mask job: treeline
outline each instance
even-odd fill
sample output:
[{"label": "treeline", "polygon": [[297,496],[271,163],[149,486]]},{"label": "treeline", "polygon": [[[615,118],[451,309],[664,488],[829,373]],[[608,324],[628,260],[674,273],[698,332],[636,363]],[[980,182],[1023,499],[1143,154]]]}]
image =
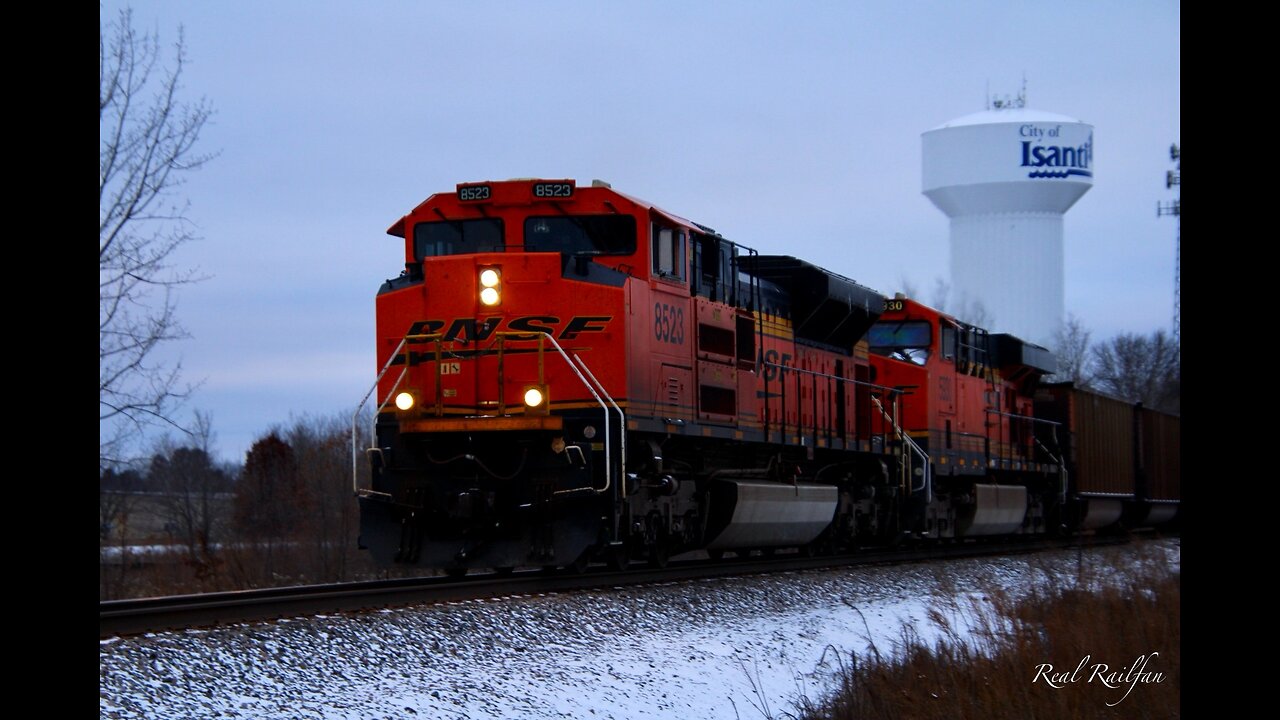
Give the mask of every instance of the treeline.
[{"label": "treeline", "polygon": [[[350,415],[296,420],[290,426],[273,428],[251,446],[242,466],[218,465],[209,453],[207,423],[190,445],[164,444],[156,449],[149,461],[131,469],[102,471],[100,479],[100,599],[108,599],[358,580],[387,576],[357,550],[358,508],[352,493]],[[367,484],[367,462],[356,463]]]},{"label": "treeline", "polygon": [[[1066,382],[1171,414],[1180,414],[1180,344],[1171,333],[1159,328],[1149,334],[1125,332],[1097,343],[1092,342],[1092,334],[1078,317],[1071,314],[1053,336],[1052,347],[1058,362],[1058,373],[1046,378],[1045,382]],[[999,322],[980,302],[954,292],[949,282],[937,277],[932,295],[931,306],[970,323],[993,331],[999,329]],[[903,278],[901,282],[907,297],[920,297],[914,284]]]},{"label": "treeline", "polygon": [[1048,381],[1065,381],[1168,413],[1180,414],[1180,344],[1168,333],[1161,329],[1146,335],[1138,333],[1122,333],[1098,344],[1091,343],[1091,334],[1076,317],[1070,316],[1056,337],[1058,372]]}]

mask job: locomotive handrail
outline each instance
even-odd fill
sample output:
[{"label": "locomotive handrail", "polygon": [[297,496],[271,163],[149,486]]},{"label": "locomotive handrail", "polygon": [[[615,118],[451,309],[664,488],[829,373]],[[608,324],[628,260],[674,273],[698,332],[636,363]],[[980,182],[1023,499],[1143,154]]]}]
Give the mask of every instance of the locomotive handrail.
[{"label": "locomotive handrail", "polygon": [[[1060,493],[1060,500],[1064,503],[1066,502],[1068,479],[1068,472],[1063,458],[1056,455],[1037,438],[1033,436],[1032,439],[1045,453],[1051,459],[1059,466],[1060,484],[1061,488]],[[1044,421],[1056,426],[1062,425],[1061,423]],[[1056,444],[1056,430],[1055,428],[1054,436]]]},{"label": "locomotive handrail", "polygon": [[895,434],[916,454],[923,460],[923,484],[922,488],[911,487],[910,489],[913,493],[921,489],[925,491],[926,496],[925,500],[926,504],[932,503],[931,472],[931,459],[907,433],[903,432],[894,419],[890,417],[877,397],[871,395],[871,401],[877,405],[886,421],[892,424],[895,430]]},{"label": "locomotive handrail", "polygon": [[[357,428],[359,415],[369,398],[376,390],[378,385],[390,367],[393,361],[408,342],[407,336],[401,340],[376,378],[372,386],[362,399],[353,414],[352,423],[352,460],[353,482],[353,494],[359,494],[358,481],[358,446]],[[397,381],[396,386],[408,371],[408,362]],[[375,413],[375,424],[377,414]]]},{"label": "locomotive handrail", "polygon": [[[1067,490],[1067,470],[1063,458],[1056,455],[1036,437],[1033,432],[1031,439],[1054,463],[1058,465],[1061,479],[1061,500],[1065,503]],[[1008,413],[990,408],[986,408],[987,414],[1024,420],[1029,420],[1033,423],[1038,423],[1052,427],[1056,443],[1056,429],[1062,426],[1061,422],[1017,414]]]},{"label": "locomotive handrail", "polygon": [[[609,407],[551,333],[537,333],[539,345],[539,365],[540,385],[542,380],[542,352],[544,339],[549,341],[582,383],[600,405],[604,414],[605,485],[601,488],[589,487],[554,491],[555,495],[590,490],[597,494],[603,494],[612,487],[610,430],[609,423]],[[357,429],[359,414],[393,363],[409,342],[436,342],[437,401],[439,405],[440,345],[442,337],[439,333],[426,335],[406,335],[397,346],[379,373],[372,386],[362,399],[353,415],[352,426],[352,456],[353,492],[359,495],[358,472]],[[378,415],[394,395],[412,363],[406,354],[404,369],[375,413],[371,437],[376,438],[376,424]],[[622,418],[620,430],[623,435],[621,450],[625,451],[625,414],[604,389],[602,384],[598,386]],[[587,373],[591,374],[589,367],[575,354],[578,361]],[[518,333],[499,333],[499,340],[508,335],[514,336]],[[592,374],[592,380],[599,383]],[[625,455],[622,461],[625,469]]]},{"label": "locomotive handrail", "polygon": [[1030,416],[1008,413],[990,408],[985,409],[986,414],[991,414],[1018,419],[1022,419],[1049,425],[1060,426],[1062,423],[1041,418],[1037,418]]},{"label": "locomotive handrail", "polygon": [[[439,353],[439,343],[442,336],[438,334],[424,335],[414,335],[406,334],[389,357],[370,388],[357,406],[352,418],[352,448],[353,494],[359,494],[358,479],[358,445],[357,428],[359,415],[369,398],[376,390],[379,384],[395,360],[411,339],[417,342],[437,341],[437,357]],[[376,425],[378,416],[386,405],[394,396],[396,390],[405,377],[411,364],[410,359],[406,353],[404,368],[384,400],[379,405],[373,416],[371,431],[371,441],[376,441]]]},{"label": "locomotive handrail", "polygon": [[1062,423],[1041,418],[1037,418],[1032,416],[1003,412],[992,408],[986,408],[985,413],[989,415],[993,415],[1015,419],[1028,420],[1032,422],[1056,427],[1060,427]]},{"label": "locomotive handrail", "polygon": [[625,413],[607,391],[601,382],[596,378],[587,365],[578,354],[574,352],[573,357],[608,402],[618,412],[620,419],[620,479],[619,488],[622,494],[626,496],[626,472],[625,468],[626,460],[626,426]]},{"label": "locomotive handrail", "polygon": [[[782,432],[784,436],[786,427],[785,416],[785,396],[786,386],[784,376],[785,372],[810,375],[840,382],[873,389],[883,391],[892,396],[903,394],[902,388],[892,387],[802,368],[765,361],[761,361],[761,367],[772,367],[781,370],[779,382],[782,386],[783,411]],[[816,436],[817,430],[817,419],[815,409],[813,428]],[[797,421],[797,431],[802,432],[804,428]],[[896,422],[890,419],[890,423],[896,428]],[[768,416],[768,406],[766,401],[766,419]],[[831,436],[829,427],[826,435]],[[768,380],[766,375],[765,380],[767,389]],[[814,395],[816,405],[816,391]],[[797,385],[797,393],[799,389]]]},{"label": "locomotive handrail", "polygon": [[[519,340],[530,340],[526,333],[509,331],[495,333],[494,341],[487,347],[497,347],[497,381],[498,411],[499,415],[506,415],[504,363],[505,353],[505,343],[506,339]],[[538,347],[537,351],[538,365],[538,386],[545,386],[544,351],[545,353],[544,339],[549,336],[545,333],[537,333]],[[437,381],[439,382],[439,369],[437,369]],[[439,367],[439,358],[437,358],[437,368]]]},{"label": "locomotive handrail", "polygon": [[796,367],[791,365],[784,365],[767,361],[762,361],[761,365],[767,367],[773,367],[796,373],[813,375],[827,378],[843,382],[885,391],[891,394],[900,394],[901,390],[895,387],[885,386],[869,382]]},{"label": "locomotive handrail", "polygon": [[[548,339],[570,368],[601,406],[604,413],[605,486],[597,490],[593,485],[586,488],[575,488],[552,492],[553,495],[576,492],[586,489],[590,489],[598,495],[608,491],[611,486],[611,474],[610,433],[608,417],[609,411],[607,406],[596,391],[583,375],[554,337],[549,333],[542,333]],[[619,430],[625,434],[625,426]]]}]

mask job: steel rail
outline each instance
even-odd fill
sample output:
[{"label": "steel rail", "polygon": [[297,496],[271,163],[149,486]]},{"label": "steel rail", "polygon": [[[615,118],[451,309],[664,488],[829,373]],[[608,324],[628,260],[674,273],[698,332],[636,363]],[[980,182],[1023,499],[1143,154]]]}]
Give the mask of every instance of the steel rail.
[{"label": "steel rail", "polygon": [[917,562],[954,558],[1029,553],[1064,548],[1103,546],[1128,542],[1128,535],[1026,540],[1003,538],[899,549],[877,549],[841,555],[807,557],[799,553],[747,557],[714,561],[692,559],[675,562],[661,570],[638,565],[618,572],[600,566],[581,574],[550,574],[534,568],[508,575],[486,574],[457,580],[443,577],[372,581],[108,601],[100,602],[100,638],[273,620],[283,618],[531,594],[614,588],[621,586],[750,575],[789,571]]}]

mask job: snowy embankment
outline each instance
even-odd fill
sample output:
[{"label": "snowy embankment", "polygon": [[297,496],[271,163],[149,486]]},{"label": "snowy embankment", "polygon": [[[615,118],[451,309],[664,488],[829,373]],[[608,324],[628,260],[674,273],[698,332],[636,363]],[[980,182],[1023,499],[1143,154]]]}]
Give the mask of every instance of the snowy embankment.
[{"label": "snowy embankment", "polygon": [[102,718],[721,718],[761,718],[789,711],[800,694],[815,698],[824,693],[840,663],[874,643],[881,653],[891,653],[907,622],[927,641],[938,635],[927,614],[935,595],[979,597],[995,586],[1014,590],[1055,578],[1073,578],[1082,566],[1125,564],[1138,555],[1177,567],[1180,560],[1178,540],[1163,540],[1113,548],[887,567],[818,571],[618,589],[607,592],[522,596],[404,609],[103,640],[100,646],[100,709]]}]

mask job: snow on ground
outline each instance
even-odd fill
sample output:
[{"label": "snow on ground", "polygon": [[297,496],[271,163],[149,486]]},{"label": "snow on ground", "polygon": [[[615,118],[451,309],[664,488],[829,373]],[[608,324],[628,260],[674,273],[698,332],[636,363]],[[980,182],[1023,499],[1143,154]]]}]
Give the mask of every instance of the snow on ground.
[{"label": "snow on ground", "polygon": [[376,718],[766,718],[792,710],[798,697],[820,698],[851,651],[864,653],[872,642],[882,654],[892,652],[907,622],[927,641],[940,635],[927,616],[933,597],[978,597],[994,586],[1016,589],[1076,574],[1079,565],[1151,553],[1175,568],[1181,559],[1177,539],[1115,548],[884,567],[828,570],[623,588],[608,591],[522,596],[102,640],[100,647],[100,713],[103,718],[316,718],[362,720]]}]

